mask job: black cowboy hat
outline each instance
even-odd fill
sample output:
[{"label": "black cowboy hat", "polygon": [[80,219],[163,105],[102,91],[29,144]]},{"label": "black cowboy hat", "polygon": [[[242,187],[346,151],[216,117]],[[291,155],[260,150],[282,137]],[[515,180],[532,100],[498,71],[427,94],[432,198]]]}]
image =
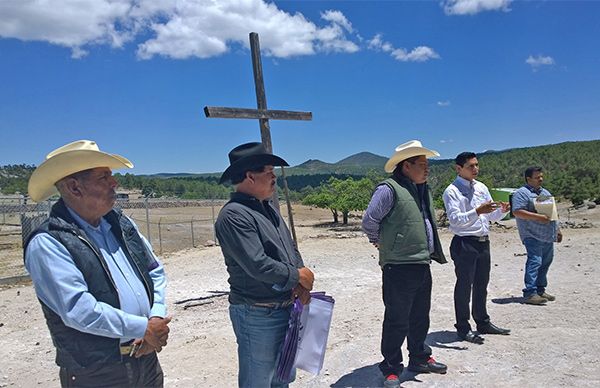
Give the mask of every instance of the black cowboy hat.
[{"label": "black cowboy hat", "polygon": [[267,165],[278,166],[289,166],[289,164],[283,159],[268,152],[263,144],[258,142],[253,142],[240,145],[231,150],[228,155],[229,156],[230,166],[225,170],[218,183],[223,183],[229,180],[237,174],[252,170],[254,170]]}]

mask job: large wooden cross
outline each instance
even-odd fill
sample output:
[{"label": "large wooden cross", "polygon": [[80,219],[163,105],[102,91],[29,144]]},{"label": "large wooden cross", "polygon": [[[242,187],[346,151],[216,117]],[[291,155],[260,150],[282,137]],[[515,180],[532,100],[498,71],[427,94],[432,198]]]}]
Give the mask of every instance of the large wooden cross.
[{"label": "large wooden cross", "polygon": [[[257,109],[221,107],[215,107],[205,106],[204,111],[207,118],[226,118],[249,119],[258,119],[261,133],[261,140],[268,152],[273,152],[270,131],[269,120],[303,120],[307,121],[312,120],[312,112],[306,112],[279,110],[271,110],[267,109],[267,104],[263,77],[258,34],[252,31],[249,36],[250,41],[252,61],[257,103]],[[285,170],[283,166],[281,168],[290,226],[293,238],[297,242],[291,205],[289,197],[289,192],[285,175]],[[279,211],[279,202],[277,196],[277,192],[274,193],[273,200],[275,206]]]}]

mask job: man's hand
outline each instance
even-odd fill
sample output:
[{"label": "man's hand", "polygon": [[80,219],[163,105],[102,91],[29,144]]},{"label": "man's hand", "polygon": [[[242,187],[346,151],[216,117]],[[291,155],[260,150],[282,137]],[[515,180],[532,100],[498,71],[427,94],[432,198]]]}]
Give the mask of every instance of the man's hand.
[{"label": "man's hand", "polygon": [[303,268],[298,269],[299,275],[299,284],[307,290],[310,291],[312,290],[314,281],[314,276],[313,272],[309,269],[305,267],[301,267]]},{"label": "man's hand", "polygon": [[501,208],[503,213],[505,213],[509,211],[511,207],[509,202],[500,202]]},{"label": "man's hand", "polygon": [[133,344],[137,346],[137,350],[135,350],[134,355],[137,359],[148,354],[150,354],[156,351],[160,351],[153,348],[145,342],[140,338],[141,339],[136,339]]},{"label": "man's hand", "polygon": [[547,215],[543,214],[538,214],[538,222],[542,223],[543,224],[547,224],[552,220]]},{"label": "man's hand", "polygon": [[306,305],[310,303],[311,296],[309,291],[305,288],[299,284],[292,291],[294,297],[299,299],[302,304]]},{"label": "man's hand", "polygon": [[496,210],[500,206],[497,202],[491,201],[484,203],[475,209],[478,215],[484,214],[488,214]]},{"label": "man's hand", "polygon": [[168,337],[168,334],[170,330],[168,326],[171,320],[171,317],[162,318],[158,317],[149,317],[147,328],[143,338],[144,344],[149,346],[159,352],[161,351],[163,346],[166,346]]},{"label": "man's hand", "polygon": [[563,235],[562,235],[561,231],[558,231],[557,233],[557,237],[556,242],[561,243],[563,239]]}]

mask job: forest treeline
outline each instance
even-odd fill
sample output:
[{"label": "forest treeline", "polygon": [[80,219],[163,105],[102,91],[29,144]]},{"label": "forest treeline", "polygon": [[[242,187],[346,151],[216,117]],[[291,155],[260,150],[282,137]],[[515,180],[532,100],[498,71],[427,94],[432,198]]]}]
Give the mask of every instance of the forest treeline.
[{"label": "forest treeline", "polygon": [[[483,153],[478,156],[481,171],[479,179],[491,187],[519,187],[524,183],[523,170],[529,166],[540,166],[544,168],[545,178],[544,186],[561,199],[571,200],[575,204],[588,200],[600,200],[600,140],[572,142]],[[232,189],[230,186],[218,184],[218,177],[181,177],[163,178],[116,172],[115,176],[123,190],[139,190],[145,197],[176,197],[188,199],[227,198]],[[302,200],[324,189],[333,187],[330,179],[334,178],[333,184],[339,189],[338,181],[351,183],[366,178],[374,185],[386,176],[382,166],[373,165],[365,175],[365,166],[361,165],[356,174],[345,174],[317,173],[287,176],[287,182],[293,200]],[[4,194],[26,193],[28,180],[35,167],[30,164],[0,166],[0,192]],[[444,189],[455,177],[454,164],[453,160],[448,159],[432,162],[429,180],[435,198],[439,200]],[[363,181],[360,186],[364,191],[370,188]],[[283,188],[283,183],[279,177],[279,187]]]}]

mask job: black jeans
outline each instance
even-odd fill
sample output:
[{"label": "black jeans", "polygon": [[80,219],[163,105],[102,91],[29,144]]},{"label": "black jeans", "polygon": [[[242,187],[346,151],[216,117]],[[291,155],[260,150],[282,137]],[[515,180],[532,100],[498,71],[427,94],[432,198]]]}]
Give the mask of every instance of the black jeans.
[{"label": "black jeans", "polygon": [[471,330],[469,322],[470,315],[469,306],[472,295],[472,315],[478,328],[484,327],[489,324],[490,320],[486,307],[487,297],[487,287],[489,282],[490,268],[490,245],[489,240],[482,242],[472,238],[457,236],[455,235],[451,243],[450,249],[451,257],[455,266],[456,282],[454,290],[454,301],[456,321],[455,327],[458,333],[464,334]]},{"label": "black jeans", "polygon": [[431,301],[432,278],[429,264],[404,264],[392,265],[386,264],[383,268],[382,278],[383,282],[382,288],[385,311],[381,344],[381,351],[384,359],[378,366],[385,377],[390,373],[401,374],[403,369],[401,348],[406,337],[408,341],[409,364],[418,364],[427,360],[431,355],[431,349],[425,342],[430,323],[429,316]]},{"label": "black jeans", "polygon": [[103,365],[74,371],[61,367],[59,372],[61,385],[63,387],[163,387],[163,372],[159,363],[156,352],[143,356],[139,358],[123,356],[123,362],[115,364]]}]

